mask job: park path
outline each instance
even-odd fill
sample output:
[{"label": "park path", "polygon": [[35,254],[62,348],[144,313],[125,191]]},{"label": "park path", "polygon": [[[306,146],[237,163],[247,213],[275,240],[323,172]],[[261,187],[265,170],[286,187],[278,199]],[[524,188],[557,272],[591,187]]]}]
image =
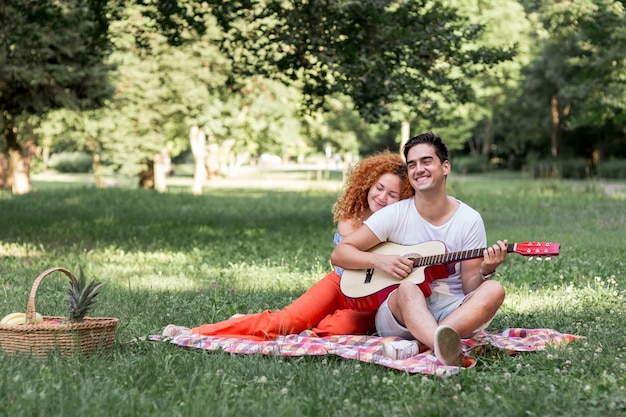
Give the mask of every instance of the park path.
[{"label": "park path", "polygon": [[[215,177],[205,181],[205,189],[244,188],[294,190],[304,190],[319,189],[335,191],[340,191],[342,187],[342,172],[334,169],[329,169],[322,165],[298,165],[289,166],[273,167],[269,168],[249,167],[240,168],[236,174],[219,177]],[[87,186],[94,186],[94,174],[66,174],[49,171],[44,173],[31,176],[33,183],[52,184],[83,184]],[[622,196],[626,194],[626,182],[605,181],[597,181],[592,184],[603,189],[607,195]],[[183,174],[167,177],[167,186],[178,189],[185,188],[191,189],[192,183],[192,176]],[[119,187],[132,188],[137,187],[137,182],[134,178],[114,177],[105,177],[105,185],[109,187]],[[470,176],[456,176],[460,181],[489,180]],[[588,184],[578,181],[574,184],[581,184],[584,189]],[[563,181],[567,184],[575,182]]]}]

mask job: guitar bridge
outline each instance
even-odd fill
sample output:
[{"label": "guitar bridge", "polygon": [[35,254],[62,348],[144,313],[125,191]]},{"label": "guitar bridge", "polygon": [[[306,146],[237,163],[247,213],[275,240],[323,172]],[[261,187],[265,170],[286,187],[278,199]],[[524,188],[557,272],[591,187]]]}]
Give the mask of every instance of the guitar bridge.
[{"label": "guitar bridge", "polygon": [[374,270],[375,269],[371,268],[366,271],[365,279],[364,283],[367,284],[369,284],[371,281],[373,276]]}]

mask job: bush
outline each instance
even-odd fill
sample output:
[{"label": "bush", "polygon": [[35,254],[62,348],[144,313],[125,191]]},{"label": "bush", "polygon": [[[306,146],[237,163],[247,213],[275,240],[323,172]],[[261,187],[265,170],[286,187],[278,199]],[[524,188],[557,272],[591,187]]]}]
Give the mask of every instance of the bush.
[{"label": "bush", "polygon": [[556,178],[579,179],[589,178],[590,174],[589,167],[587,161],[581,158],[558,158],[556,159],[539,159],[535,160],[529,159],[526,166],[526,170],[532,177],[541,178]]},{"label": "bush", "polygon": [[90,155],[82,152],[74,152],[70,153],[62,153],[51,155],[48,165],[51,168],[59,172],[68,173],[86,173],[90,171],[92,166],[92,160]]},{"label": "bush", "polygon": [[574,179],[584,179],[590,176],[589,166],[586,160],[579,158],[567,158],[559,161],[562,175],[563,178]]},{"label": "bush", "polygon": [[452,169],[456,172],[463,174],[469,174],[482,173],[486,172],[487,168],[484,162],[479,158],[472,156],[464,156],[462,157],[455,157],[452,161]]},{"label": "bush", "polygon": [[604,161],[600,163],[597,169],[598,177],[606,179],[626,179],[626,160],[622,159],[609,159],[611,160]]}]

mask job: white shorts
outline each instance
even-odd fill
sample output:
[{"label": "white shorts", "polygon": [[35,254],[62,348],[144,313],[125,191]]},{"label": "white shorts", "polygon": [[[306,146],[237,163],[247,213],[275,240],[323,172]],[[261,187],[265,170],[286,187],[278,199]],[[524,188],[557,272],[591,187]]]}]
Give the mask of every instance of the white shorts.
[{"label": "white shorts", "polygon": [[[387,299],[382,303],[377,312],[375,319],[375,323],[378,336],[394,336],[406,339],[414,339],[408,329],[399,323],[393,315],[388,305],[389,296]],[[436,321],[439,322],[452,312],[458,308],[471,294],[460,296],[433,292],[431,296],[426,299],[428,307]],[[476,331],[481,330],[487,327],[491,321],[490,321]]]}]

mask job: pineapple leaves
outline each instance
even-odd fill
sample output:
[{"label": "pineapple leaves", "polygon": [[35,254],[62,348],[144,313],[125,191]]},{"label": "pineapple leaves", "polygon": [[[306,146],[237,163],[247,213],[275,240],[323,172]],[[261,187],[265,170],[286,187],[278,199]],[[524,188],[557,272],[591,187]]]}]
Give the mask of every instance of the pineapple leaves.
[{"label": "pineapple leaves", "polygon": [[71,285],[68,291],[68,295],[67,299],[68,305],[68,320],[75,322],[81,322],[92,307],[94,303],[94,298],[99,294],[100,290],[104,283],[92,280],[87,283],[81,266],[80,269],[80,275],[77,280],[73,275],[71,279],[70,277]]}]

